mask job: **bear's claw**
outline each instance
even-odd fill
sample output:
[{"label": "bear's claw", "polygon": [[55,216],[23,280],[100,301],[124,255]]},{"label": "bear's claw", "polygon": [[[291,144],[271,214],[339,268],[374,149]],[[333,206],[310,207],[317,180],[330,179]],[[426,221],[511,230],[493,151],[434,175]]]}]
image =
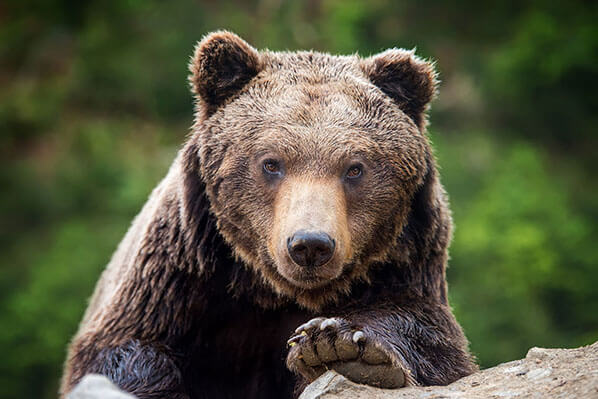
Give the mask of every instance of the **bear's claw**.
[{"label": "bear's claw", "polygon": [[365,341],[365,337],[364,333],[360,331],[356,331],[353,335],[352,337],[352,341],[357,344],[358,343],[364,341]]},{"label": "bear's claw", "polygon": [[314,328],[319,325],[326,319],[322,317],[318,317],[310,320],[307,322],[299,326],[295,331],[295,333],[299,334],[303,331],[308,331]]},{"label": "bear's claw", "polygon": [[320,330],[322,331],[326,329],[327,328],[337,328],[339,327],[339,323],[336,319],[332,318],[327,318],[329,319],[325,319],[320,325]]}]

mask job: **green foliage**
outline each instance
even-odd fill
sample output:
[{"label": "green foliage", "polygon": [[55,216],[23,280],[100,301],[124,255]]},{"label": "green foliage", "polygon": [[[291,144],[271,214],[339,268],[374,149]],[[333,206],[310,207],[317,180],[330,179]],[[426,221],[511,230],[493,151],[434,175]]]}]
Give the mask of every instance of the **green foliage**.
[{"label": "green foliage", "polygon": [[[1,397],[55,397],[60,370],[66,354],[66,345],[76,330],[95,282],[130,222],[174,157],[175,147],[161,141],[168,134],[140,120],[114,122],[89,118],[82,121],[71,121],[59,133],[49,132],[40,145],[48,148],[35,150],[27,162],[16,160],[8,164],[2,179],[3,186],[8,188],[12,196],[3,196],[1,206],[4,212],[1,240],[5,253],[0,269],[0,326],[0,343],[5,361],[0,364]],[[182,141],[183,133],[175,139]]]},{"label": "green foliage", "polygon": [[503,1],[450,3],[382,0],[262,1],[178,2],[140,1],[103,2],[23,1],[5,0],[0,18],[0,152],[2,156],[0,246],[4,255],[0,263],[0,343],[0,398],[55,398],[67,343],[75,331],[97,278],[132,219],[170,164],[192,121],[192,102],[186,82],[188,58],[196,41],[208,31],[221,28],[233,30],[260,48],[285,49],[310,48],[334,52],[370,54],[388,47],[418,47],[418,54],[437,59],[443,85],[432,115],[433,136],[444,182],[451,198],[456,226],[449,277],[451,302],[483,367],[522,356],[530,346],[577,346],[598,340],[598,254],[594,242],[598,236],[598,187],[595,168],[598,48],[597,6],[591,2]]},{"label": "green foliage", "polygon": [[484,81],[488,88],[492,105],[497,107],[496,114],[520,129],[516,133],[525,136],[533,136],[572,145],[587,144],[587,139],[595,135],[595,128],[598,123],[598,117],[594,111],[598,106],[598,97],[592,94],[598,90],[598,66],[595,61],[598,53],[598,26],[595,21],[598,16],[598,5],[594,4],[582,11],[566,3],[555,2],[544,7],[529,9],[516,19],[514,34],[489,59],[490,63]]},{"label": "green foliage", "polygon": [[[598,274],[593,270],[598,261],[598,254],[591,243],[596,235],[595,226],[572,207],[564,183],[555,178],[535,147],[521,142],[513,142],[502,146],[492,142],[485,145],[495,153],[487,154],[486,170],[474,193],[453,197],[455,219],[457,223],[449,273],[450,293],[458,317],[466,330],[481,364],[490,365],[509,359],[521,358],[531,346],[577,346],[598,339],[598,314],[589,310],[598,307],[598,296],[593,292],[598,282]],[[451,164],[442,161],[447,189],[451,192],[452,182],[470,174],[475,155],[469,154],[471,147],[464,144],[469,139],[466,135],[462,146],[453,148],[454,156],[465,161]]]}]

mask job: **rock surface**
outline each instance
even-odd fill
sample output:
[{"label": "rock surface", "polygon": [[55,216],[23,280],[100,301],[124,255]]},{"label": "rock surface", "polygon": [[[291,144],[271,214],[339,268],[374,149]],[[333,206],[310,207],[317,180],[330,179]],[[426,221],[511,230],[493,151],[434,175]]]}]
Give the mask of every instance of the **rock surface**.
[{"label": "rock surface", "polygon": [[84,377],[71,392],[67,395],[67,399],[135,399],[135,397],[122,391],[117,387],[105,376],[96,374],[89,374]]},{"label": "rock surface", "polygon": [[299,399],[403,399],[424,398],[428,399],[455,398],[463,399],[490,398],[598,398],[598,341],[592,345],[575,349],[550,349],[534,348],[530,349],[525,359],[510,362],[478,372],[446,386],[422,387],[411,387],[394,390],[383,390],[353,383],[333,371],[328,371],[305,389]]}]

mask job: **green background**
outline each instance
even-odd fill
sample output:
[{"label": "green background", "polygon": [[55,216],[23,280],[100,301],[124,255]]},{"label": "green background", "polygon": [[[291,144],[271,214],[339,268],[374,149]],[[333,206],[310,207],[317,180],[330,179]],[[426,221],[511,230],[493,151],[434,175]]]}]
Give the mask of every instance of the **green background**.
[{"label": "green background", "polygon": [[192,123],[192,101],[186,81],[188,61],[195,42],[212,29],[225,28],[235,31],[256,47],[277,50],[313,49],[338,53],[372,54],[390,47],[417,48],[418,54],[436,60],[442,84],[431,114],[430,132],[441,168],[442,179],[451,197],[456,227],[448,275],[452,305],[471,342],[471,348],[483,367],[522,357],[531,346],[574,347],[598,340],[598,190],[596,162],[598,139],[598,9],[595,1],[495,1],[481,2],[312,0],[296,1],[41,1],[5,0],[0,4],[0,188],[0,251],[0,398],[55,398],[67,343],[74,333],[97,278],[150,191],[163,176]]}]

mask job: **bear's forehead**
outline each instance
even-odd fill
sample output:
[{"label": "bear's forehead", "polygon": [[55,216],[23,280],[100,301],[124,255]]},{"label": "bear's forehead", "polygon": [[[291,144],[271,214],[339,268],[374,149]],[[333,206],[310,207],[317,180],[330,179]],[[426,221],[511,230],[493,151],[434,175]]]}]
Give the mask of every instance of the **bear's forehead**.
[{"label": "bear's forehead", "polygon": [[[259,78],[252,82],[244,93],[227,106],[220,115],[220,123],[226,125],[226,130],[242,127],[243,133],[260,136],[267,141],[267,136],[254,134],[270,130],[278,130],[291,140],[313,137],[317,140],[332,140],[341,145],[354,140],[356,135],[363,134],[363,138],[380,141],[392,146],[395,138],[402,133],[409,135],[419,135],[418,130],[409,118],[388,98],[377,88],[371,84],[351,77],[337,77],[333,79],[315,82],[298,79],[294,82],[279,80],[275,73],[265,78]],[[396,133],[388,136],[389,132]]]},{"label": "bear's forehead", "polygon": [[244,148],[244,152],[255,154],[271,152],[286,154],[289,158],[309,160],[313,158],[342,159],[358,154],[375,158],[399,151],[406,153],[421,151],[423,137],[411,120],[392,101],[367,79],[359,66],[360,58],[356,56],[338,56],[309,52],[293,53],[266,53],[267,65],[261,73],[249,83],[240,95],[218,112],[208,125],[214,124],[212,140],[216,143],[233,143]]},{"label": "bear's forehead", "polygon": [[317,83],[299,82],[287,84],[276,81],[268,80],[266,81],[257,81],[244,100],[250,102],[254,108],[254,116],[272,123],[284,124],[323,129],[338,127],[365,127],[384,122],[373,117],[374,115],[368,112],[370,102],[362,87],[344,82],[327,82]]},{"label": "bear's forehead", "polygon": [[[267,155],[281,158],[287,162],[292,162],[295,166],[302,165],[317,164],[323,170],[327,167],[335,168],[352,159],[378,160],[383,159],[393,164],[399,153],[411,158],[422,152],[425,141],[415,127],[399,116],[396,123],[374,123],[357,115],[350,115],[345,107],[338,107],[338,115],[331,116],[326,112],[301,117],[305,121],[298,121],[297,117],[289,117],[296,109],[280,112],[271,110],[244,115],[230,119],[230,123],[220,126],[212,142],[222,146],[232,145],[227,152],[229,156],[257,159]],[[335,105],[342,104],[336,101]]]},{"label": "bear's forehead", "polygon": [[336,56],[312,52],[300,52],[296,53],[263,53],[265,60],[265,67],[244,89],[243,93],[227,106],[219,116],[237,121],[253,119],[256,125],[269,124],[294,124],[298,126],[317,127],[325,129],[331,127],[373,129],[385,126],[391,128],[393,124],[405,124],[408,118],[365,76],[359,65],[361,59],[356,56]]},{"label": "bear's forehead", "polygon": [[340,56],[310,51],[304,51],[300,52],[262,52],[263,74],[276,74],[279,78],[283,78],[291,82],[304,81],[314,83],[320,83],[338,80],[347,77],[358,77],[367,80],[363,71],[360,66],[361,58],[356,55],[348,56]]}]

